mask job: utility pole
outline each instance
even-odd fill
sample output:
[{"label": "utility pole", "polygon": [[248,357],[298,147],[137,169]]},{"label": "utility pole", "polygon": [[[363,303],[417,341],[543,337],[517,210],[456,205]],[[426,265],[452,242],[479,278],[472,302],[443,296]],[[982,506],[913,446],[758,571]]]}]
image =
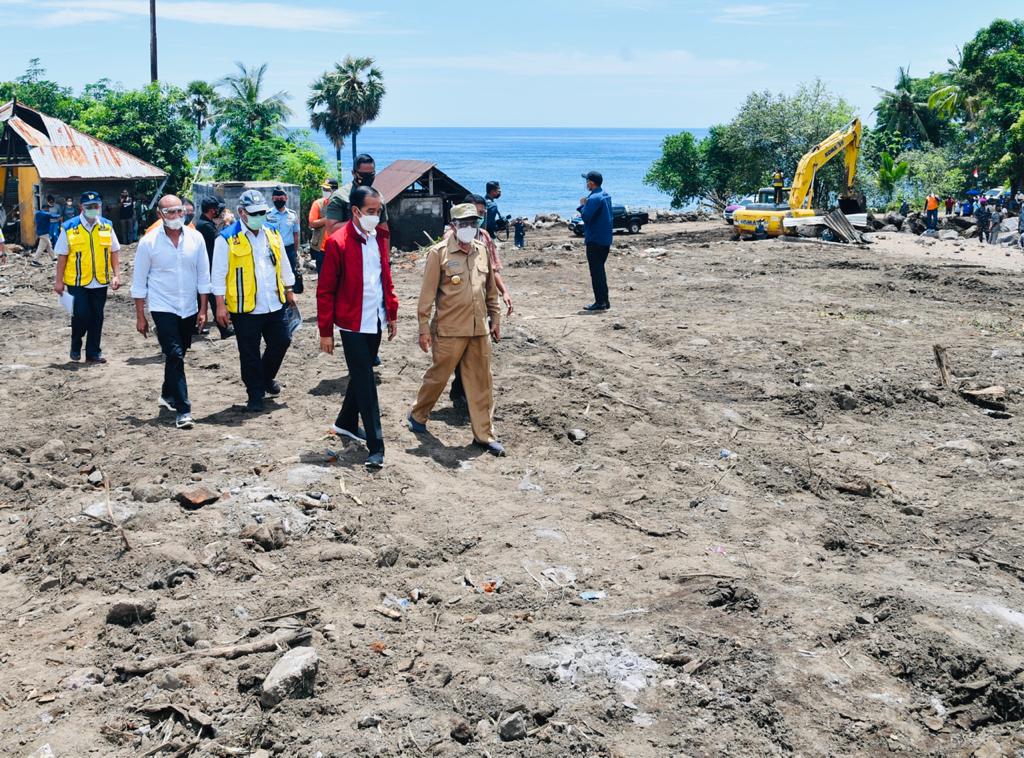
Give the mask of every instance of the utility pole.
[{"label": "utility pole", "polygon": [[150,54],[151,82],[158,82],[157,49],[156,14],[156,0],[150,0],[149,4],[150,8]]}]

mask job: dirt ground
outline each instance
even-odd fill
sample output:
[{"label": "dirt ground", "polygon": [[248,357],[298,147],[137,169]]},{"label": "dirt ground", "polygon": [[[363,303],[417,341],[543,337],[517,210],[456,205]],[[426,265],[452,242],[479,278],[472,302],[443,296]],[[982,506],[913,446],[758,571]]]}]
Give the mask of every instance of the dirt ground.
[{"label": "dirt ground", "polygon": [[[733,243],[724,224],[649,225],[640,236],[618,238],[609,263],[613,311],[581,316],[591,297],[582,243],[561,229],[529,234],[526,251],[505,250],[506,276],[517,306],[495,351],[496,428],[510,455],[496,460],[471,448],[469,424],[442,398],[422,439],[403,426],[428,360],[415,345],[418,262],[403,254],[393,265],[402,308],[399,338],[384,347],[379,382],[388,457],[382,473],[364,472],[365,452],[327,436],[345,383],[342,357],[320,355],[312,319],[298,332],[280,377],[285,391],[262,416],[245,416],[235,344],[212,337],[197,340],[187,362],[196,429],[182,432],[156,405],[163,365],[155,341],[137,335],[127,288],[108,302],[103,368],[67,363],[69,323],[50,290],[51,273],[15,256],[0,271],[0,673],[0,751],[3,755],[388,756],[978,755],[1024,755],[1024,546],[1020,505],[1024,471],[1018,414],[1024,395],[1024,357],[1020,331],[1024,278],[1003,260],[949,260],[906,236],[896,252],[766,242]],[[283,654],[284,640],[314,647],[320,662],[311,696],[261,706],[264,678]],[[980,407],[940,384],[933,344],[947,348],[956,387],[1005,386],[1004,410]],[[174,496],[199,486],[218,500],[187,509]],[[300,299],[313,319],[311,290]]]}]

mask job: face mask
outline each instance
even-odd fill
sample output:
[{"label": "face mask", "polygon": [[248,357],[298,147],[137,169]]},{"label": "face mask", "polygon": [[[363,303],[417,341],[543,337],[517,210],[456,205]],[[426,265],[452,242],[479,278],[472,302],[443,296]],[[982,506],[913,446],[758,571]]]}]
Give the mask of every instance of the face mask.
[{"label": "face mask", "polygon": [[325,198],[329,198],[332,194],[332,190],[323,190],[321,195]]},{"label": "face mask", "polygon": [[486,218],[482,217],[478,220],[477,225],[478,228],[483,228],[485,225],[485,219]]},{"label": "face mask", "polygon": [[82,210],[85,218],[90,219],[96,219],[99,215],[99,208],[86,208]]},{"label": "face mask", "polygon": [[266,219],[265,215],[258,216],[248,216],[245,222],[246,225],[251,231],[256,232],[260,230],[264,226]]},{"label": "face mask", "polygon": [[279,210],[285,209],[284,208],[286,204],[286,201],[282,200],[278,200],[274,201],[274,206]]},{"label": "face mask", "polygon": [[357,180],[360,185],[368,187],[372,185],[375,178],[375,172],[358,172],[356,176],[357,176]]},{"label": "face mask", "polygon": [[374,232],[380,221],[380,217],[377,215],[361,215],[359,218],[359,223],[363,230],[367,232]]},{"label": "face mask", "polygon": [[181,230],[185,223],[185,219],[182,217],[164,219],[164,224],[167,229],[174,230]]},{"label": "face mask", "polygon": [[185,215],[183,220],[186,225],[191,223],[194,218],[194,214],[193,213],[189,213]]},{"label": "face mask", "polygon": [[468,244],[476,238],[478,232],[477,227],[459,227],[456,231],[456,236],[459,242],[464,244]]}]

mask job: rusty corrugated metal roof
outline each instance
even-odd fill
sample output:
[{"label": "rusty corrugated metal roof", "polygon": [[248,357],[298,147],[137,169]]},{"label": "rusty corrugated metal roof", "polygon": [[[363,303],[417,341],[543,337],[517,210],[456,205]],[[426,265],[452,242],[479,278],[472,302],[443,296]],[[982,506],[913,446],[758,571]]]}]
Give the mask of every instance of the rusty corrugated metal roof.
[{"label": "rusty corrugated metal roof", "polygon": [[[58,119],[46,115],[18,103],[12,101],[0,107],[0,122],[6,121],[28,146],[30,157],[41,178],[51,180],[90,179],[125,179],[164,178],[167,174],[157,167],[109,144],[77,130]],[[27,123],[18,113],[23,109],[39,116],[46,130],[45,134]]]},{"label": "rusty corrugated metal roof", "polygon": [[435,163],[419,160],[396,160],[377,174],[373,183],[373,188],[380,192],[386,205],[390,202],[408,187],[415,183],[431,169],[435,167]]}]

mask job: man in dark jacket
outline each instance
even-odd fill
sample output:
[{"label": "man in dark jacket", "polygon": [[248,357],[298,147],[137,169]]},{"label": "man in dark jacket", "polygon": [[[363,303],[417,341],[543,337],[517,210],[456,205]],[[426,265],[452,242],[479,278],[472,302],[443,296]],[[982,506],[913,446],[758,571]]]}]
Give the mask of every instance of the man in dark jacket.
[{"label": "man in dark jacket", "polygon": [[[200,208],[200,215],[195,221],[195,228],[202,236],[205,242],[209,263],[212,268],[214,244],[219,232],[217,225],[217,219],[223,214],[224,204],[219,199],[212,197],[207,197],[202,200]],[[225,327],[217,324],[222,340],[232,336],[234,332],[231,326]],[[203,330],[203,334],[208,332],[208,327]]]},{"label": "man in dark jacket", "polygon": [[584,238],[595,301],[590,305],[584,307],[585,311],[605,311],[610,308],[608,288],[605,266],[610,250],[613,232],[611,196],[602,189],[603,179],[601,173],[593,170],[584,175],[589,195],[581,198],[578,210],[584,223]]},{"label": "man in dark jacket", "polygon": [[985,204],[979,202],[975,215],[975,219],[980,243],[984,244],[988,235],[988,231],[990,223],[991,215]]}]

